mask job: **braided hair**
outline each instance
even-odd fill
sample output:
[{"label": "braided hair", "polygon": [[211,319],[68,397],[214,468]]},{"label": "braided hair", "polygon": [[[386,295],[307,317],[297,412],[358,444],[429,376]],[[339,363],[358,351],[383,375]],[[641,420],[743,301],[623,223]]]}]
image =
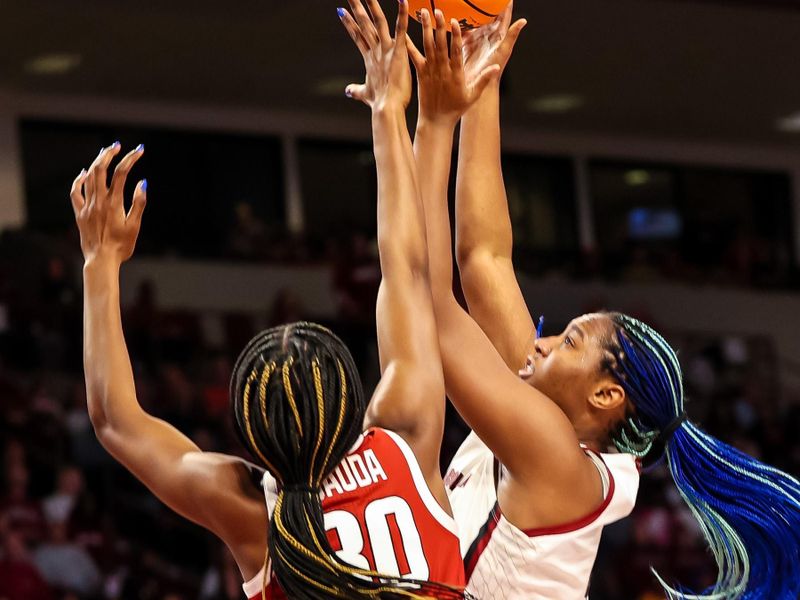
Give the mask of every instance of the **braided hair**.
[{"label": "braided hair", "polygon": [[606,357],[602,367],[623,385],[633,408],[611,438],[619,450],[646,459],[658,455],[665,456],[673,481],[698,522],[718,566],[718,575],[714,585],[698,593],[669,585],[658,573],[654,573],[670,599],[728,600],[732,599],[765,600],[798,598],[800,588],[800,483],[788,474],[764,464],[709,435],[685,418],[682,374],[676,353],[660,334],[642,322],[620,313],[607,313],[615,332],[605,343]]},{"label": "braided hair", "polygon": [[278,582],[289,598],[305,599],[352,598],[463,598],[463,592],[445,585],[395,577],[353,567],[336,556],[327,539],[320,497],[321,487],[327,476],[338,466],[361,434],[367,404],[356,366],[346,345],[329,330],[319,325],[301,322],[265,330],[250,341],[234,365],[230,388],[231,402],[236,431],[242,443],[256,461],[273,475],[280,484],[280,491],[269,523],[268,552]]}]

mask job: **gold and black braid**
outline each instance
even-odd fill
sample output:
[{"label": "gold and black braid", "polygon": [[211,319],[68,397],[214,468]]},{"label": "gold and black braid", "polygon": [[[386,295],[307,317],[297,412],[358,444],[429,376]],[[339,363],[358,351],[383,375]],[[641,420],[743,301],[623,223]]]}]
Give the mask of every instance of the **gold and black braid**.
[{"label": "gold and black braid", "polygon": [[319,492],[323,482],[344,458],[361,433],[367,403],[353,358],[344,343],[328,329],[311,323],[296,323],[267,330],[251,340],[239,357],[234,367],[230,389],[232,410],[238,436],[253,458],[278,480],[281,490],[269,524],[268,551],[274,575],[289,598],[320,600],[332,598],[376,599],[465,598],[463,590],[442,584],[394,577],[353,567],[339,559],[328,543]]}]

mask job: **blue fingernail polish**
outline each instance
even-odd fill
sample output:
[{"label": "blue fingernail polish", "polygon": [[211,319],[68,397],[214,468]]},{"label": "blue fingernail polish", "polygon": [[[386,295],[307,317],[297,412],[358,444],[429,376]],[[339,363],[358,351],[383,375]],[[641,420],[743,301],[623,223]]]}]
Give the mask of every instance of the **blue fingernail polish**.
[{"label": "blue fingernail polish", "polygon": [[116,147],[120,146],[120,142],[119,141],[115,141],[114,143],[113,141],[112,147]]},{"label": "blue fingernail polish", "polygon": [[337,13],[340,19],[344,17],[346,13],[344,9],[345,8],[337,8]]},{"label": "blue fingernail polish", "polygon": [[86,173],[86,169],[85,168],[80,170],[82,171],[79,173],[79,177],[83,177]]},{"label": "blue fingernail polish", "polygon": [[140,152],[144,150],[144,144],[140,144],[136,147],[135,152]]},{"label": "blue fingernail polish", "polygon": [[348,89],[345,90],[345,94],[348,98],[352,98],[352,92]]},{"label": "blue fingernail polish", "polygon": [[141,188],[143,192],[146,192],[148,183],[147,184],[147,179],[144,179],[142,182]]}]

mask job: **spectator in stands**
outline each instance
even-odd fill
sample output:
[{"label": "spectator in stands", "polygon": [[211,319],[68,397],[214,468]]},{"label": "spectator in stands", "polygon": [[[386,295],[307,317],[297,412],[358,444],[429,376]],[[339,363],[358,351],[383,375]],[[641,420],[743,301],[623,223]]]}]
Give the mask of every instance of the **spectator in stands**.
[{"label": "spectator in stands", "polygon": [[68,465],[61,468],[58,475],[57,486],[53,494],[43,500],[42,507],[48,523],[68,523],[73,510],[84,487],[83,475],[80,470],[73,466]]},{"label": "spectator in stands", "polygon": [[102,581],[101,573],[90,555],[81,547],[67,538],[67,524],[63,522],[51,522],[50,527],[50,539],[38,547],[33,554],[33,560],[39,571],[52,588],[78,594],[82,597],[94,597],[100,589]]},{"label": "spectator in stands", "polygon": [[12,530],[5,519],[0,518],[0,597],[4,600],[54,600],[53,594],[31,559],[23,538],[20,534]]},{"label": "spectator in stands", "polygon": [[30,544],[42,541],[46,529],[44,516],[40,503],[28,496],[29,476],[28,467],[22,462],[17,461],[6,465],[4,479],[6,488],[5,493],[0,502],[0,517],[5,519],[9,530],[19,535],[23,542]]}]

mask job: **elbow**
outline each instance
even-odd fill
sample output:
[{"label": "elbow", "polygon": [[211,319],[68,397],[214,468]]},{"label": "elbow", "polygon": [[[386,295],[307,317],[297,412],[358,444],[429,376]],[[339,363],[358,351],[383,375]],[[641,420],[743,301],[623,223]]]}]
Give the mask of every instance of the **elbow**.
[{"label": "elbow", "polygon": [[384,275],[399,272],[405,272],[414,280],[428,281],[430,277],[429,263],[426,249],[424,246],[410,249],[399,244],[387,244],[379,245],[379,251],[381,262],[382,271]]},{"label": "elbow", "polygon": [[474,250],[467,253],[459,254],[457,259],[462,288],[468,300],[474,294],[480,294],[487,281],[487,276],[492,273],[497,269],[497,265],[498,257],[487,250]]},{"label": "elbow", "polygon": [[107,416],[102,408],[99,399],[94,399],[90,396],[88,399],[88,413],[91,424],[98,439],[102,444],[103,438],[108,434],[109,426]]}]

